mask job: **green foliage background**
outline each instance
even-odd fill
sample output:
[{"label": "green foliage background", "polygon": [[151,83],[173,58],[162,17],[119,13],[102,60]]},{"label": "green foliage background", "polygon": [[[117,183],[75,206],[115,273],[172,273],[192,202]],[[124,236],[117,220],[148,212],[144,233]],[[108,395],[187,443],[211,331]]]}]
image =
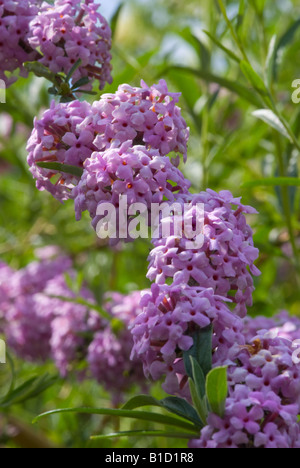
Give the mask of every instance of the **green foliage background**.
[{"label": "green foliage background", "polygon": [[[259,183],[261,179],[283,176],[298,178],[299,154],[300,106],[292,102],[292,82],[300,77],[300,2],[296,0],[251,0],[226,2],[227,12],[236,36],[253,68],[265,83],[269,93],[296,139],[293,143],[273,128],[253,116],[252,112],[266,106],[262,96],[244,74],[236,57],[242,59],[242,53],[234,42],[217,1],[189,0],[184,2],[175,0],[127,0],[118,17],[112,18],[114,32],[113,53],[114,83],[103,90],[113,93],[122,82],[137,86],[142,78],[150,85],[162,78],[166,79],[172,91],[180,91],[182,111],[191,129],[188,162],[181,170],[192,180],[194,192],[208,188],[218,191],[228,189],[236,196],[242,196],[244,204],[253,205],[260,214],[248,218],[254,232],[255,245],[261,250],[257,265],[263,273],[256,281],[254,304],[249,314],[270,316],[283,309],[300,316],[299,276],[300,256],[299,190],[295,186],[279,187],[273,179],[268,187]],[[88,216],[76,223],[72,202],[61,205],[45,192],[38,192],[27,167],[25,146],[32,127],[33,118],[49,106],[48,83],[31,75],[29,80],[21,79],[7,91],[7,103],[0,106],[0,258],[15,268],[23,267],[34,258],[35,248],[47,245],[58,245],[72,257],[78,269],[100,299],[107,290],[117,290],[124,293],[150,286],[145,277],[150,243],[142,241],[127,246],[121,251],[113,252],[100,244],[91,228]],[[1,417],[3,446],[21,446],[26,443],[9,432],[14,417],[26,425],[24,432],[29,431],[32,418],[41,412],[59,407],[78,406],[109,406],[109,396],[93,382],[59,381],[38,398],[4,409]],[[35,433],[59,446],[82,447],[88,446],[143,447],[184,447],[186,443],[143,438],[109,442],[89,442],[90,434],[115,430],[117,422],[112,419],[86,415],[57,415],[40,422]],[[14,359],[17,382],[22,382],[34,374],[56,373],[51,363],[38,367]],[[0,366],[0,392],[4,395],[10,372],[8,367]],[[9,137],[3,134],[3,117],[8,115],[14,119]],[[156,396],[163,396],[158,384],[151,393]],[[122,423],[122,429],[129,430],[130,422]]]}]

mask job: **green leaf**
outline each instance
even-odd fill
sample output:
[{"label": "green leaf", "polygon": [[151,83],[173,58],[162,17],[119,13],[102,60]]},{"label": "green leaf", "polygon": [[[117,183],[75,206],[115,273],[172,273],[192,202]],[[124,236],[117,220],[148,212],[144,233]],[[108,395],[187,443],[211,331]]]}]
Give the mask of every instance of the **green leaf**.
[{"label": "green leaf", "polygon": [[269,89],[272,86],[273,78],[274,65],[275,61],[276,53],[277,35],[274,35],[271,40],[269,46],[268,53],[266,61],[265,69],[266,77],[266,85]]},{"label": "green leaf", "polygon": [[147,406],[156,406],[161,407],[161,405],[160,401],[153,397],[148,395],[138,395],[129,400],[122,408],[124,410],[131,410],[142,407]]},{"label": "green leaf", "polygon": [[196,386],[194,382],[190,377],[189,379],[189,383],[190,391],[193,403],[196,409],[201,421],[204,427],[207,423],[207,420],[208,412],[206,408],[205,402],[205,398],[201,399],[197,390]]},{"label": "green leaf", "polygon": [[131,410],[142,407],[147,406],[154,406],[163,408],[176,415],[186,419],[194,423],[196,426],[201,427],[201,422],[198,417],[197,413],[191,405],[185,400],[181,398],[175,397],[168,397],[162,400],[158,400],[150,396],[146,395],[140,395],[135,397],[134,397],[125,404],[122,409],[127,410]]},{"label": "green leaf", "polygon": [[76,93],[88,94],[86,95],[96,96],[97,94],[97,92],[93,91],[91,91],[83,89],[78,89],[77,88]]},{"label": "green leaf", "polygon": [[240,31],[242,26],[245,14],[245,0],[240,0],[238,15],[237,20],[236,30],[239,35],[239,33]]},{"label": "green leaf", "polygon": [[94,408],[67,408],[65,409],[58,409],[44,413],[36,417],[33,422],[34,423],[44,417],[56,414],[69,414],[73,413],[78,414],[88,414],[110,416],[120,417],[138,420],[147,421],[153,422],[165,425],[170,426],[178,427],[198,434],[198,428],[191,424],[181,419],[155,413],[151,412],[137,411],[123,410],[103,408],[98,409]]},{"label": "green leaf", "polygon": [[262,79],[256,72],[249,63],[245,61],[241,61],[240,66],[241,69],[243,73],[253,87],[257,92],[263,96],[264,96],[268,95],[268,91]]},{"label": "green leaf", "polygon": [[69,72],[66,77],[65,82],[68,83],[71,78],[76,70],[79,68],[82,62],[82,60],[80,59],[78,59]]},{"label": "green leaf", "polygon": [[190,359],[192,367],[192,375],[197,391],[198,392],[201,399],[204,398],[205,394],[205,383],[206,383],[204,374],[203,373],[202,369],[196,360],[191,356],[190,355]]},{"label": "green leaf", "polygon": [[190,357],[193,357],[201,368],[205,377],[212,368],[212,327],[211,325],[203,329],[200,329],[193,334],[193,341],[194,343],[190,350],[183,352],[185,368],[188,376],[193,378],[193,371],[191,362]]},{"label": "green leaf", "polygon": [[242,188],[251,188],[263,186],[262,187],[284,186],[300,186],[300,178],[288,177],[275,177],[273,178],[269,178],[261,179],[250,181],[247,182],[242,185]]},{"label": "green leaf", "polygon": [[216,45],[222,50],[232,59],[238,63],[242,62],[241,61],[241,60],[236,54],[226,47],[216,38],[209,32],[205,30],[202,31],[213,41],[215,45]]},{"label": "green leaf", "polygon": [[90,439],[93,440],[104,440],[113,438],[130,437],[157,437],[187,439],[195,438],[195,433],[182,433],[178,432],[158,431],[153,431],[142,430],[138,431],[129,431],[119,432],[108,434],[91,436]]},{"label": "green leaf", "polygon": [[88,77],[83,77],[76,82],[74,84],[71,89],[73,91],[87,84],[89,84],[90,81]]},{"label": "green leaf", "polygon": [[219,367],[214,369],[207,375],[206,386],[206,393],[209,404],[211,408],[212,412],[222,417],[224,415],[226,399],[228,395],[227,369],[227,367]]},{"label": "green leaf", "polygon": [[171,412],[194,423],[194,424],[200,428],[202,427],[201,421],[198,417],[197,413],[193,407],[185,400],[181,398],[177,397],[168,397],[160,401],[161,405],[166,409]]},{"label": "green leaf", "polygon": [[56,162],[38,162],[35,164],[39,167],[53,171],[55,171],[69,174],[73,175],[77,177],[81,177],[83,173],[83,169],[79,167],[68,165],[63,164]]},{"label": "green leaf", "polygon": [[274,113],[274,112],[269,109],[260,109],[253,112],[252,115],[257,118],[263,121],[276,130],[282,135],[290,141],[292,142],[292,141],[286,129],[280,120]]},{"label": "green leaf", "polygon": [[38,77],[43,77],[55,84],[57,84],[57,76],[52,72],[45,66],[39,62],[25,62],[24,66],[28,72],[32,72]]},{"label": "green leaf", "polygon": [[116,31],[118,22],[119,20],[120,15],[124,6],[124,3],[121,3],[118,7],[113,16],[111,20],[110,25],[112,33],[112,38],[116,37],[115,36]]},{"label": "green leaf", "polygon": [[277,46],[275,53],[274,64],[273,73],[274,79],[277,79],[278,75],[278,67],[281,60],[282,53],[284,48],[291,43],[294,39],[294,37],[300,25],[300,18],[298,18],[287,30],[279,40]]},{"label": "green leaf", "polygon": [[247,101],[251,104],[260,107],[262,103],[259,97],[258,97],[246,87],[238,83],[205,71],[203,70],[199,70],[188,67],[172,66],[164,70],[160,75],[165,74],[172,70],[180,71],[191,74],[210,83],[215,83],[222,87],[227,89],[233,92],[243,99]]},{"label": "green leaf", "polygon": [[0,408],[6,408],[12,405],[20,403],[36,397],[37,396],[42,393],[57,382],[58,378],[57,376],[50,376],[46,373],[44,376],[38,377],[33,377],[11,392],[2,399],[0,401]]}]

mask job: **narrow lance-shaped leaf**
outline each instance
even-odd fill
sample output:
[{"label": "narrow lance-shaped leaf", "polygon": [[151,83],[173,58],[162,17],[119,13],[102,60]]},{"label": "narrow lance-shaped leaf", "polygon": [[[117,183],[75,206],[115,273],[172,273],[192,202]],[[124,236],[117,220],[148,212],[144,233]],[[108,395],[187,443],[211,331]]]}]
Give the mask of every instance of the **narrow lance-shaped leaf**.
[{"label": "narrow lance-shaped leaf", "polygon": [[211,325],[203,329],[200,329],[194,333],[193,338],[194,343],[190,350],[183,352],[185,368],[188,376],[193,378],[193,371],[191,362],[190,357],[192,356],[200,366],[205,377],[211,369],[212,365],[212,327]]},{"label": "narrow lance-shaped leaf", "polygon": [[160,76],[165,74],[173,70],[181,71],[185,73],[189,73],[194,75],[199,78],[204,80],[210,83],[215,83],[222,87],[231,91],[243,99],[255,106],[261,107],[263,103],[261,99],[245,86],[241,84],[213,74],[201,69],[201,70],[194,69],[189,67],[174,66],[164,69]]},{"label": "narrow lance-shaped leaf", "polygon": [[88,414],[110,416],[120,417],[138,420],[147,421],[158,423],[168,426],[178,427],[181,429],[187,430],[191,432],[198,433],[199,429],[195,426],[181,419],[156,413],[151,412],[137,411],[123,410],[103,408],[98,409],[96,408],[67,408],[63,409],[57,409],[42,414],[36,417],[33,422],[35,423],[40,419],[44,417],[56,414],[69,414],[73,413],[78,414]]},{"label": "narrow lance-shaped leaf", "polygon": [[56,162],[38,162],[35,164],[39,167],[53,171],[55,171],[69,174],[73,175],[77,177],[81,177],[83,173],[83,169],[79,167],[75,166],[67,165]]},{"label": "narrow lance-shaped leaf", "polygon": [[219,367],[214,369],[207,375],[206,386],[206,393],[209,405],[213,413],[218,414],[221,418],[224,415],[226,399],[228,395],[227,369],[227,367]]},{"label": "narrow lance-shaped leaf", "polygon": [[236,54],[226,47],[216,38],[209,32],[205,30],[202,31],[211,39],[211,40],[214,44],[222,50],[232,59],[238,63],[240,63],[241,60]]},{"label": "narrow lance-shaped leaf", "polygon": [[194,382],[193,379],[189,378],[189,383],[190,391],[193,403],[195,407],[204,427],[207,423],[207,412],[204,403],[205,400],[200,398],[199,394],[197,390]]},{"label": "narrow lance-shaped leaf", "polygon": [[276,49],[277,37],[278,36],[274,35],[271,40],[270,43],[267,56],[265,68],[266,78],[266,85],[269,89],[272,85],[273,77],[274,64],[276,55]]},{"label": "narrow lance-shaped leaf", "polygon": [[127,410],[132,410],[146,406],[154,406],[163,408],[171,412],[192,422],[197,426],[201,427],[201,422],[198,417],[197,413],[193,407],[185,400],[181,398],[177,397],[168,397],[162,400],[157,400],[156,398],[146,395],[140,395],[135,397],[134,397],[125,404],[122,409]]},{"label": "narrow lance-shaped leaf", "polygon": [[281,56],[284,48],[293,41],[298,28],[300,27],[300,18],[298,18],[287,30],[279,40],[276,48],[273,67],[273,75],[274,79],[277,79],[278,75],[278,66],[281,60]]},{"label": "narrow lance-shaped leaf", "polygon": [[273,128],[290,141],[292,141],[285,127],[281,121],[274,113],[274,112],[269,109],[260,109],[253,112],[252,115],[266,123]]},{"label": "narrow lance-shaped leaf", "polygon": [[290,177],[273,177],[271,178],[267,178],[250,181],[247,182],[242,185],[243,189],[244,188],[265,187],[286,186],[300,186],[300,178]]},{"label": "narrow lance-shaped leaf", "polygon": [[264,96],[268,95],[268,91],[262,79],[247,61],[243,61],[240,63],[240,67],[243,73],[255,90],[260,94]]},{"label": "narrow lance-shaped leaf", "polygon": [[173,438],[184,439],[188,439],[195,438],[195,433],[187,433],[164,431],[153,431],[141,430],[139,431],[125,431],[107,434],[91,436],[90,439],[93,440],[105,440],[114,438],[131,437],[159,437],[168,438],[175,439]]}]

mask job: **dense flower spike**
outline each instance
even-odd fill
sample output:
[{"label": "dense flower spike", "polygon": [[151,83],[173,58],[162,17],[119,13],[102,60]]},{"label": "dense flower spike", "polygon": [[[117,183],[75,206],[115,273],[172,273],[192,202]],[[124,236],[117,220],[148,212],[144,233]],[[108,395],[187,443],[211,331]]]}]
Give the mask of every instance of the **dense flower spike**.
[{"label": "dense flower spike", "polygon": [[141,88],[132,87],[126,84],[120,86],[115,94],[104,94],[99,101],[93,102],[92,113],[82,124],[83,128],[92,124],[97,131],[95,143],[99,151],[103,151],[111,146],[111,141],[116,141],[120,144],[130,140],[133,145],[144,145],[148,148],[157,149],[161,155],[165,156],[172,152],[181,153],[186,161],[187,155],[187,144],[189,136],[189,130],[186,123],[181,114],[181,110],[177,105],[181,93],[170,93],[165,80],[160,80],[159,84],[148,87],[145,82],[141,80]]},{"label": "dense flower spike", "polygon": [[28,158],[28,163],[34,178],[37,179],[36,185],[39,190],[47,190],[56,198],[60,200],[69,199],[71,190],[78,182],[79,178],[66,173],[58,175],[57,171],[41,168],[36,165],[38,163],[57,162],[82,168],[84,160],[89,158],[96,148],[93,144],[94,136],[94,132],[91,127],[81,131],[78,130],[78,125],[91,113],[91,106],[86,102],[75,101],[67,104],[57,104],[53,100],[50,109],[45,112],[40,120],[35,119],[32,134],[27,144]]},{"label": "dense flower spike", "polygon": [[228,351],[234,342],[244,345],[244,339],[241,332],[243,326],[242,320],[233,314],[224,303],[224,298],[215,295],[213,289],[208,289],[196,287],[180,286],[164,286],[152,285],[151,293],[146,293],[141,300],[143,311],[136,319],[132,328],[134,343],[132,357],[138,357],[143,361],[145,375],[156,381],[165,375],[166,379],[163,388],[167,393],[188,396],[187,378],[181,353],[190,349],[193,344],[193,336],[197,330],[205,328],[212,324],[214,333],[212,347],[215,361],[228,355]]},{"label": "dense flower spike", "polygon": [[[190,184],[179,170],[173,166],[168,157],[160,156],[157,150],[146,150],[144,146],[131,146],[131,141],[127,141],[119,148],[112,148],[102,153],[95,153],[84,164],[85,170],[80,182],[73,192],[77,219],[80,219],[82,211],[88,210],[92,219],[92,225],[96,230],[99,221],[106,216],[97,215],[97,209],[101,204],[109,202],[116,208],[117,213],[116,222],[119,218],[120,196],[127,196],[128,205],[135,203],[142,203],[150,211],[151,203],[162,203],[164,199],[173,202],[179,195],[188,193]],[[119,230],[121,226],[117,225],[116,240],[121,238]],[[125,238],[130,239],[130,233],[125,233]],[[148,213],[145,221],[148,223]]]},{"label": "dense flower spike", "polygon": [[100,5],[90,0],[83,2],[79,0],[55,0],[54,5],[44,2],[41,7],[39,14],[31,21],[28,40],[31,47],[40,51],[42,55],[40,62],[54,73],[64,72],[67,76],[74,65],[81,59],[81,63],[72,76],[72,84],[74,85],[81,79],[85,77],[98,80],[101,89],[108,83],[112,83],[111,70],[111,56],[110,52],[111,44],[111,31],[106,19],[97,11]]},{"label": "dense flower spike", "polygon": [[34,59],[36,54],[29,46],[27,42],[27,35],[29,32],[29,24],[31,20],[37,13],[37,7],[38,1],[28,0],[2,0],[0,4],[0,79],[3,79],[7,87],[17,78],[6,76],[6,72],[12,72],[19,68],[21,76],[26,76],[26,71],[23,67],[23,63]]},{"label": "dense flower spike", "polygon": [[130,356],[133,344],[133,340],[128,328],[141,311],[139,305],[141,297],[141,292],[134,292],[127,296],[117,294],[113,294],[110,301],[106,303],[106,308],[115,319],[121,320],[124,324],[125,328],[117,333],[113,333],[112,329],[108,326],[95,335],[94,339],[90,345],[88,351],[88,362],[92,376],[109,391],[113,393],[113,397],[116,402],[120,400],[122,393],[134,385],[138,385],[145,386],[145,378],[140,360],[130,360]]},{"label": "dense flower spike", "polygon": [[[201,248],[193,250],[187,245],[191,241],[185,237],[171,236],[167,238],[158,238],[153,240],[154,247],[149,257],[149,269],[147,277],[151,280],[155,280],[159,284],[164,284],[170,277],[175,285],[185,284],[196,285],[206,288],[213,288],[216,294],[232,299],[236,304],[236,312],[241,316],[245,316],[247,312],[246,306],[252,306],[253,280],[251,274],[257,276],[259,272],[254,263],[258,256],[258,250],[253,245],[252,231],[246,222],[245,213],[256,213],[253,208],[241,205],[240,199],[234,198],[230,192],[224,191],[219,194],[209,189],[207,191],[188,197],[182,197],[185,203],[191,202],[190,208],[185,209],[184,218],[188,220],[193,215],[194,205],[203,204],[204,216],[204,224],[203,228],[204,242]],[[231,296],[233,290],[235,296]]]},{"label": "dense flower spike", "polygon": [[300,403],[300,373],[299,366],[294,363],[292,358],[293,350],[292,344],[289,340],[261,331],[252,341],[249,345],[243,346],[233,345],[235,364],[229,367],[228,371],[229,391],[229,398],[227,399],[225,415],[223,419],[213,414],[209,416],[207,426],[202,430],[200,439],[191,442],[191,447],[230,448],[300,448],[300,435],[298,418]]}]

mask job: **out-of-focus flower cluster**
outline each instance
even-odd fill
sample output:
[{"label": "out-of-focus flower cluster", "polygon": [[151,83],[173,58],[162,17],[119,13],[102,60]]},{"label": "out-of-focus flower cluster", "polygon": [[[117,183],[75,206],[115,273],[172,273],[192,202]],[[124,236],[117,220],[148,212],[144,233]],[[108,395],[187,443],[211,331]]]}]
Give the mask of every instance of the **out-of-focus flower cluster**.
[{"label": "out-of-focus flower cluster", "polygon": [[133,339],[128,328],[139,312],[140,292],[125,296],[114,294],[104,304],[104,310],[119,324],[115,332],[109,321],[92,308],[96,303],[92,292],[83,286],[78,294],[71,290],[68,285],[70,281],[75,282],[75,273],[72,269],[71,261],[67,257],[61,256],[56,258],[45,258],[30,264],[21,270],[15,271],[4,264],[0,264],[0,308],[1,330],[4,334],[9,347],[21,358],[35,362],[42,362],[52,358],[63,378],[73,371],[81,378],[94,378],[112,394],[115,400],[121,399],[123,393],[133,385],[145,385],[145,380],[141,363],[130,361],[130,355],[133,344]]},{"label": "out-of-focus flower cluster", "polygon": [[76,69],[70,79],[72,86],[82,82],[85,88],[83,81],[85,77],[98,80],[101,90],[106,82],[111,83],[111,30],[106,20],[98,11],[99,5],[90,0],[83,2],[79,0],[55,0],[54,4],[37,0],[2,0],[0,8],[0,76],[8,86],[14,79],[6,76],[6,72],[12,72],[19,67],[21,76],[27,73],[23,66],[23,62],[35,61],[40,63],[54,73],[70,74],[74,65]]}]

